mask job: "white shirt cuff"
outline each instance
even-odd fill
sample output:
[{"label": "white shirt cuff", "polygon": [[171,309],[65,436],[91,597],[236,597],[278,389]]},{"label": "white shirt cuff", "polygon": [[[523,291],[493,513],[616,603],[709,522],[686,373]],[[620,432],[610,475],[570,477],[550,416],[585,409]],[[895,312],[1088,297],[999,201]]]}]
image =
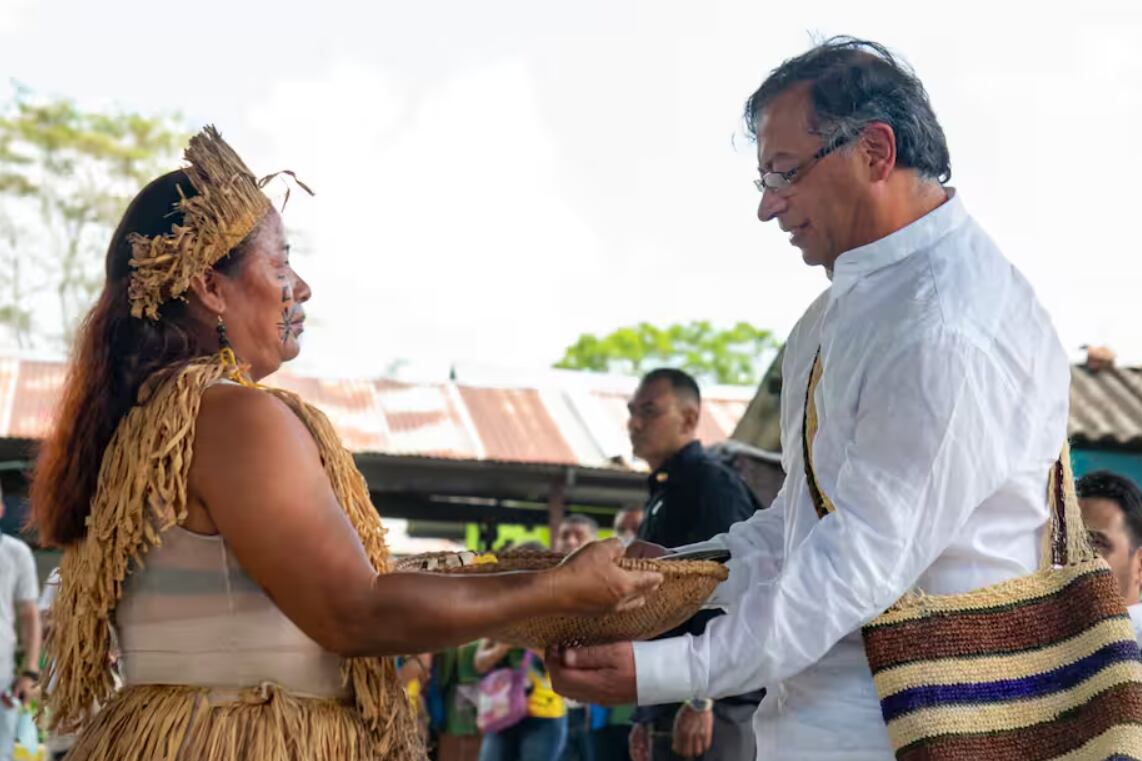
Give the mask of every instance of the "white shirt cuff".
[{"label": "white shirt cuff", "polygon": [[638,705],[647,706],[681,702],[696,696],[692,685],[689,665],[690,653],[690,639],[688,635],[660,640],[634,643],[634,651]]}]

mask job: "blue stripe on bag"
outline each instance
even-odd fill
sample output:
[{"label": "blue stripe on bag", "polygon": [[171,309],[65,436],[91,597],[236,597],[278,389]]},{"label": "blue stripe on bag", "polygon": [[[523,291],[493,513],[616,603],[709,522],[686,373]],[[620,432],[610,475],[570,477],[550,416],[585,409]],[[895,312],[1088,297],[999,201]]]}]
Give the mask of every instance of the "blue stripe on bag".
[{"label": "blue stripe on bag", "polygon": [[1114,663],[1138,660],[1138,644],[1133,641],[1119,641],[1107,645],[1095,652],[1073,663],[1054,670],[1017,679],[950,685],[932,685],[906,689],[882,699],[882,713],[886,722],[915,710],[950,704],[979,704],[1033,698],[1073,688]]}]

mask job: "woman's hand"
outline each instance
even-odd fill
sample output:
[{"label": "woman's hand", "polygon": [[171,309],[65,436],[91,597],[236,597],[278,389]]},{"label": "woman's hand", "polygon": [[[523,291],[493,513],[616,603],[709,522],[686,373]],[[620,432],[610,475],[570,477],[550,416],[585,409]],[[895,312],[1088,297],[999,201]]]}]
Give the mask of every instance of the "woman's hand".
[{"label": "woman's hand", "polygon": [[474,656],[474,666],[477,673],[483,674],[490,671],[511,652],[512,646],[507,644],[488,639],[482,639]]},{"label": "woman's hand", "polygon": [[630,571],[620,568],[617,563],[624,551],[622,544],[615,538],[587,544],[571,555],[557,567],[549,571],[553,595],[559,608],[567,613],[597,615],[636,608],[645,604],[645,596],[658,588],[662,581],[662,574],[650,571]]}]

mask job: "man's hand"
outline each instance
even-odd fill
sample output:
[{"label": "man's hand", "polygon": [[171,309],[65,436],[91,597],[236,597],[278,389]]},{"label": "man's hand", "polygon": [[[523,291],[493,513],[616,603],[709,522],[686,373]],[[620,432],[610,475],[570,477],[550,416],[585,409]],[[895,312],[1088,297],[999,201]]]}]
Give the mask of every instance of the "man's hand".
[{"label": "man's hand", "polygon": [[711,747],[713,730],[713,709],[699,711],[685,704],[679,708],[674,720],[672,748],[675,753],[686,758],[695,758],[706,752]]},{"label": "man's hand", "polygon": [[651,761],[650,756],[650,742],[647,724],[637,723],[632,726],[628,739],[628,749],[631,761]]},{"label": "man's hand", "polygon": [[12,688],[12,694],[14,698],[22,704],[26,704],[29,700],[35,696],[36,686],[36,682],[27,676],[20,676],[14,682]]},{"label": "man's hand", "polygon": [[637,688],[633,647],[631,642],[571,649],[551,648],[547,652],[546,666],[555,691],[559,694],[582,702],[610,706],[637,703]]}]

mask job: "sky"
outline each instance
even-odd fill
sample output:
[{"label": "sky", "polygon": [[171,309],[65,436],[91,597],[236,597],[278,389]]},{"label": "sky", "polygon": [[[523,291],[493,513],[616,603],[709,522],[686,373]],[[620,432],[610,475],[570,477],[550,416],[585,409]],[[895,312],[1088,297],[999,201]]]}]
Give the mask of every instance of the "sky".
[{"label": "sky", "polygon": [[1089,0],[1080,4],[964,1],[956,4],[642,0],[349,2],[341,0],[172,4],[141,0],[0,0],[0,73],[45,95],[72,97],[85,106],[180,112],[191,127],[215,123],[258,175],[290,168],[318,192],[312,200],[294,194],[284,215],[296,248],[295,266],[314,287],[299,373],[443,377],[453,365],[476,375],[516,376],[549,367],[582,332],[602,333],[633,322],[746,321],[784,336],[826,281],[822,270],[807,268],[776,226],[757,221],[756,157],[741,128],[741,105],[770,69],[823,36],[848,33],[884,42],[909,61],[925,83],[949,141],[955,186],[966,205],[1036,288],[1069,351],[1085,343],[1110,344],[1126,362],[1142,363],[1141,244],[1134,227],[1142,159],[1135,131],[1142,122],[1142,2]]}]

